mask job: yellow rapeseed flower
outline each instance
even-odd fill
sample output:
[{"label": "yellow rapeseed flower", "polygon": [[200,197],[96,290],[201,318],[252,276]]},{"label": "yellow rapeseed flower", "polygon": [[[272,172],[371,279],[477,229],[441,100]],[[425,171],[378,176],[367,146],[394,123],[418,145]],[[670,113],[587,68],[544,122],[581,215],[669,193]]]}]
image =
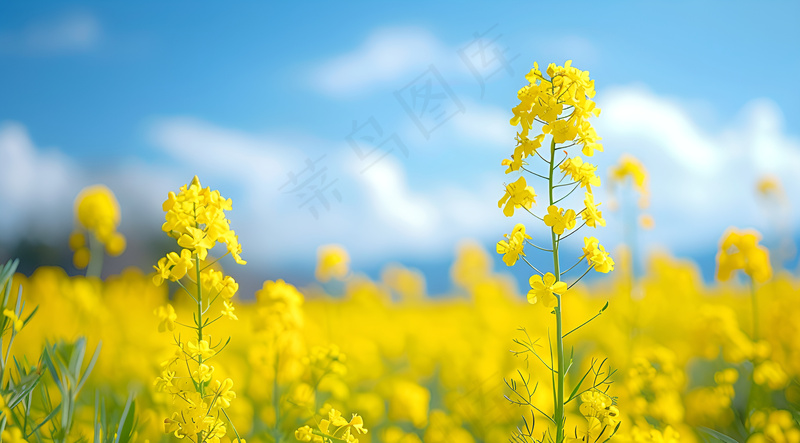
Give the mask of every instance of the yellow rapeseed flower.
[{"label": "yellow rapeseed flower", "polygon": [[496,246],[496,250],[498,254],[503,254],[503,261],[508,266],[514,266],[520,255],[525,256],[523,251],[525,239],[531,239],[531,237],[525,233],[525,226],[522,224],[516,224],[511,234],[504,234],[505,240],[499,241]]},{"label": "yellow rapeseed flower", "polygon": [[530,285],[532,289],[527,294],[528,303],[535,304],[540,301],[548,308],[554,308],[558,303],[555,294],[563,295],[567,290],[567,284],[562,281],[556,281],[556,277],[551,273],[546,273],[543,277],[538,274],[532,276],[529,280]]},{"label": "yellow rapeseed flower", "polygon": [[515,208],[523,207],[529,210],[535,202],[536,195],[534,191],[533,187],[527,185],[525,177],[521,177],[514,182],[507,185],[504,196],[498,202],[498,207],[503,209],[503,213],[508,217],[513,216]]},{"label": "yellow rapeseed flower", "polygon": [[547,208],[548,212],[543,218],[544,222],[547,226],[552,227],[553,231],[558,235],[562,235],[565,230],[569,230],[574,228],[576,224],[576,212],[572,209],[567,209],[565,212],[563,208],[559,208],[555,205],[551,205]]}]

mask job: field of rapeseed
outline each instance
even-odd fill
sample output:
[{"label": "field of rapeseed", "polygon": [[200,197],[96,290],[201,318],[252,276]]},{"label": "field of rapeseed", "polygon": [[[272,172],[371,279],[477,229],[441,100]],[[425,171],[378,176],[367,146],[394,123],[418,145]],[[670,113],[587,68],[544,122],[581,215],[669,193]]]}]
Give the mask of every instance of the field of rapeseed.
[{"label": "field of rapeseed", "polygon": [[[101,280],[103,262],[124,252],[127,240],[117,230],[123,210],[106,186],[89,187],[75,198],[76,230],[68,240],[77,267],[86,275],[69,277],[63,269],[42,266],[30,275],[15,273],[16,261],[2,267],[3,319],[0,352],[0,435],[3,442],[76,441],[306,442],[463,443],[494,442],[675,442],[679,441],[800,442],[800,300],[794,275],[773,267],[757,232],[733,229],[721,234],[715,284],[705,284],[694,264],[664,255],[650,256],[644,274],[634,273],[631,253],[623,249],[614,257],[602,246],[603,208],[593,193],[601,184],[628,188],[639,195],[637,221],[626,228],[630,238],[653,222],[647,215],[647,171],[635,158],[625,157],[606,176],[588,161],[595,155],[621,155],[602,145],[590,121],[602,117],[589,73],[567,64],[540,70],[537,64],[527,75],[510,123],[519,129],[508,159],[497,159],[507,175],[495,207],[509,217],[509,234],[498,233],[496,252],[465,241],[450,268],[452,295],[430,297],[422,273],[397,265],[388,266],[376,281],[350,268],[347,251],[337,245],[320,245],[315,284],[301,289],[282,280],[268,281],[254,294],[239,294],[236,268],[247,265],[247,245],[240,244],[228,212],[235,204],[198,178],[165,190],[163,234],[174,240],[174,250],[145,270],[133,268]],[[521,294],[505,269],[493,269],[491,254],[501,254],[505,265],[529,267],[531,285]],[[582,245],[577,256],[559,245],[574,234]],[[545,231],[552,241],[535,245],[531,232]],[[609,275],[583,282],[589,272]]]}]

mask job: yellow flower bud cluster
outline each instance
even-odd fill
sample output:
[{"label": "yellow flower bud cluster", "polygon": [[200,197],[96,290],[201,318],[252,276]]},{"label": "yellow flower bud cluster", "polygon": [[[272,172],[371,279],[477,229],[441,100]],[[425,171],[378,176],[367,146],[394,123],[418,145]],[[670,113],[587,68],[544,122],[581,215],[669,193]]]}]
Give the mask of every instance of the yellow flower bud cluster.
[{"label": "yellow flower bud cluster", "polygon": [[120,208],[115,196],[111,190],[103,185],[94,185],[81,190],[75,201],[75,214],[78,227],[74,230],[69,239],[69,246],[74,251],[73,262],[76,268],[82,269],[87,267],[91,259],[92,249],[92,242],[96,241],[105,248],[106,253],[111,256],[118,256],[126,249],[126,238],[116,230],[120,222]]}]

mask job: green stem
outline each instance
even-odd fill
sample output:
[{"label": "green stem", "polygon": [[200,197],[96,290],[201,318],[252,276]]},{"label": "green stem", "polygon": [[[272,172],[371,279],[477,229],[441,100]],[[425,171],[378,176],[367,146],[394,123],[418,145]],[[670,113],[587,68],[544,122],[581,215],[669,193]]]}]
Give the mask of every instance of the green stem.
[{"label": "green stem", "polygon": [[[202,306],[202,292],[201,273],[199,256],[195,252],[194,256],[196,273],[197,297],[197,315],[198,319],[197,323],[198,341],[198,348],[203,338],[203,324],[202,317],[203,313]],[[199,386],[199,390],[202,399],[205,396],[204,391],[205,383],[200,381]],[[201,352],[198,356],[198,372],[200,367],[203,363],[203,357]],[[202,441],[202,432],[198,432],[197,437],[197,442]]]},{"label": "green stem", "polygon": [[86,272],[86,277],[100,277],[102,269],[103,259],[103,246],[91,230],[88,234],[88,240],[90,252],[90,260]]},{"label": "green stem", "polygon": [[[202,303],[202,285],[200,279],[199,257],[195,253],[195,263],[197,282],[197,314],[198,320],[197,324],[198,340],[198,347],[203,339],[203,323],[202,318],[203,314]],[[203,362],[202,354],[198,356],[198,364],[202,364]]]},{"label": "green stem", "polygon": [[[562,318],[562,310],[563,308],[561,295],[556,294],[558,304],[554,311],[556,316],[556,341],[558,368],[557,379],[555,414],[556,430],[556,443],[561,443],[564,439],[565,412],[564,397],[565,369]],[[554,200],[553,193],[554,189],[553,180],[556,147],[554,139],[551,139],[551,153],[549,165],[549,177],[548,184],[550,205],[554,205]],[[551,234],[554,269],[554,274],[557,282],[561,281],[558,249],[559,245],[555,232],[551,229]]]},{"label": "green stem", "polygon": [[276,347],[275,354],[275,367],[273,385],[273,405],[275,413],[275,420],[274,437],[276,442],[280,441],[279,436],[280,438],[280,415],[279,404],[280,398],[278,378],[279,370],[279,362],[280,352],[278,348],[277,338],[275,342]]},{"label": "green stem", "polygon": [[757,295],[755,283],[752,277],[750,279],[751,294],[752,306],[752,342],[759,342],[759,329],[758,310]]}]

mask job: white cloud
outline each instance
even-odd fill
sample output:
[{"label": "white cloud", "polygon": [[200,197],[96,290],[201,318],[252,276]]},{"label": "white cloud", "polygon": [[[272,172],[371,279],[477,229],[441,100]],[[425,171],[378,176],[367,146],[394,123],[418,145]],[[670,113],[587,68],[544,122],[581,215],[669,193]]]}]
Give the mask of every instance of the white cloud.
[{"label": "white cloud", "polygon": [[449,50],[429,32],[418,28],[381,28],[373,32],[359,47],[348,53],[323,61],[310,79],[312,86],[331,96],[348,96],[361,92],[367,91],[384,84],[403,81],[413,75],[421,73],[435,62],[440,69],[443,61],[449,66],[456,58],[455,52]]},{"label": "white cloud", "polygon": [[0,240],[6,243],[13,243],[25,237],[54,244],[65,244],[67,235],[73,227],[73,207],[75,198],[82,188],[97,183],[104,183],[116,194],[123,212],[121,229],[128,235],[146,226],[160,226],[162,215],[159,204],[164,200],[168,187],[176,181],[177,169],[165,169],[144,164],[136,159],[127,159],[122,166],[111,165],[101,170],[87,169],[74,159],[54,148],[45,149],[35,146],[23,124],[11,122],[0,123],[0,206],[4,215],[0,219]]},{"label": "white cloud", "polygon": [[692,121],[688,113],[676,102],[657,96],[643,88],[635,87],[609,90],[602,106],[603,113],[600,120],[614,132],[623,134],[627,137],[640,138],[647,141],[648,149],[657,148],[669,155],[671,159],[698,174],[715,174],[721,165],[717,161],[719,152],[711,134],[707,133]]},{"label": "white cloud", "polygon": [[97,47],[102,37],[102,28],[96,17],[86,12],[75,12],[47,21],[36,22],[19,31],[7,31],[0,33],[0,52],[28,54],[57,54],[89,51]]},{"label": "white cloud", "polygon": [[75,184],[72,179],[76,175],[77,169],[73,162],[57,150],[40,151],[35,148],[24,126],[17,123],[4,122],[0,126],[0,205],[4,214],[0,221],[0,231],[7,240],[26,234],[29,227],[44,232],[63,229],[64,219],[52,216],[51,211],[61,214],[69,214],[75,194]]},{"label": "white cloud", "polygon": [[287,166],[302,154],[297,149],[268,138],[220,127],[198,119],[176,117],[158,120],[150,129],[150,139],[164,152],[188,165],[204,176],[218,176],[240,180],[257,187],[277,187],[286,177]]},{"label": "white cloud", "polygon": [[[710,130],[693,117],[693,110],[677,100],[656,95],[641,86],[611,88],[598,96],[603,112],[597,122],[598,131],[604,138],[605,153],[593,158],[599,160],[602,172],[625,151],[641,159],[650,172],[652,212],[659,227],[650,236],[653,240],[672,248],[694,250],[713,246],[728,226],[769,229],[755,192],[756,182],[767,173],[778,176],[787,190],[800,187],[800,140],[785,133],[781,112],[775,103],[764,98],[747,103],[736,119],[717,131]],[[792,206],[800,206],[800,195],[789,194]],[[796,217],[791,224],[798,226],[800,222]]]},{"label": "white cloud", "polygon": [[402,229],[408,236],[416,238],[426,238],[436,234],[440,216],[435,205],[430,201],[428,196],[412,193],[408,187],[403,168],[397,161],[390,157],[386,157],[361,176],[369,199],[369,206],[382,223],[397,229]]},{"label": "white cloud", "polygon": [[480,143],[483,149],[494,149],[506,154],[514,150],[516,129],[508,123],[513,113],[508,110],[494,106],[475,102],[467,102],[465,106],[465,114],[460,114],[453,118],[452,129],[458,133],[453,135],[473,143]]}]

